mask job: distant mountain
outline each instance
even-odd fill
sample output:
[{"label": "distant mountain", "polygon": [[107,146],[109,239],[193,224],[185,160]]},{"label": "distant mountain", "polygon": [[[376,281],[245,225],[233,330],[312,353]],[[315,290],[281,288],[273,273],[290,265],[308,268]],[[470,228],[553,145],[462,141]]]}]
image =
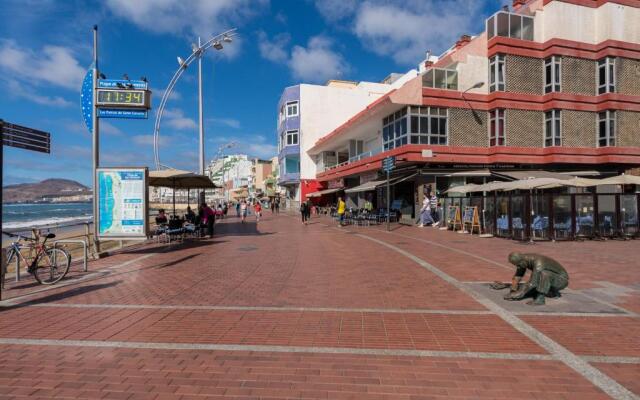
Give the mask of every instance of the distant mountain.
[{"label": "distant mountain", "polygon": [[50,201],[64,201],[65,197],[72,201],[85,201],[91,193],[90,189],[76,181],[64,179],[49,179],[36,183],[27,183],[3,186],[3,203],[22,203]]}]

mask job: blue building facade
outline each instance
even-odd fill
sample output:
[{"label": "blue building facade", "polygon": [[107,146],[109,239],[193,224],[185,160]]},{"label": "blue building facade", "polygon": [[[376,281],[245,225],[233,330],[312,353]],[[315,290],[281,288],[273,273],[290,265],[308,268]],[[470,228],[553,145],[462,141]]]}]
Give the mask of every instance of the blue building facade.
[{"label": "blue building facade", "polygon": [[286,189],[286,194],[288,199],[296,201],[300,201],[300,89],[300,85],[288,87],[284,90],[278,103],[278,122],[277,127],[280,171],[278,184]]}]

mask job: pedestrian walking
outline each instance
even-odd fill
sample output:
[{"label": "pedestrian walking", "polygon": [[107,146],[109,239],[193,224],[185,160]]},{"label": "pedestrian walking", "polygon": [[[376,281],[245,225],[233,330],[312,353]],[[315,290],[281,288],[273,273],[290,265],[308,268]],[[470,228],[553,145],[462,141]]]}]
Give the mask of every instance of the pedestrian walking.
[{"label": "pedestrian walking", "polygon": [[262,206],[260,202],[261,201],[257,201],[254,207],[254,209],[256,216],[256,222],[257,224],[260,220],[262,210]]},{"label": "pedestrian walking", "polygon": [[417,226],[422,228],[422,227],[433,224],[433,220],[431,216],[430,200],[429,196],[425,195],[423,200],[422,207],[420,211],[421,218],[420,222],[421,223]]},{"label": "pedestrian walking", "polygon": [[346,204],[343,200],[342,197],[338,197],[337,207],[337,211],[339,223],[339,226],[342,227],[344,223],[344,219],[346,210]]},{"label": "pedestrian walking", "polygon": [[275,200],[272,200],[270,203],[270,207],[272,215],[274,212],[275,214]]},{"label": "pedestrian walking", "polygon": [[308,206],[307,202],[302,202],[300,206],[300,210],[302,223],[303,225],[307,225],[308,215]]},{"label": "pedestrian walking", "polygon": [[244,223],[247,215],[247,204],[245,200],[242,200],[242,201],[240,205],[240,210],[241,222]]},{"label": "pedestrian walking", "polygon": [[437,196],[435,192],[432,192],[431,196],[430,197],[430,205],[432,220],[434,221],[433,226],[434,228],[439,226],[440,224],[438,210],[438,200]]},{"label": "pedestrian walking", "polygon": [[279,198],[278,200],[276,200],[275,204],[275,208],[276,214],[279,214],[280,204]]},{"label": "pedestrian walking", "polygon": [[240,218],[241,214],[240,213],[240,209],[241,207],[240,202],[236,202],[235,208],[236,208],[237,217]]}]

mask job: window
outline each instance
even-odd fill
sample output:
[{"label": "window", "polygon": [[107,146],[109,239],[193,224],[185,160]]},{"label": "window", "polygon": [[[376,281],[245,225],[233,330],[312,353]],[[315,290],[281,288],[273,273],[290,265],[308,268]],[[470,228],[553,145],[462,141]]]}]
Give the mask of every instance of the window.
[{"label": "window", "polygon": [[489,76],[490,87],[490,92],[499,91],[505,91],[506,87],[505,82],[505,55],[499,54],[491,58],[490,57]]},{"label": "window", "polygon": [[288,102],[287,104],[286,113],[287,117],[299,116],[298,115],[298,102],[296,101],[294,102]]},{"label": "window", "polygon": [[383,119],[383,146],[385,151],[404,145],[408,144],[408,131],[407,108],[403,108],[388,116]]},{"label": "window", "polygon": [[561,127],[561,110],[552,110],[545,113],[545,125],[544,123],[545,130],[544,145],[545,147],[558,146],[562,146]]},{"label": "window", "polygon": [[291,130],[286,132],[286,146],[297,145],[298,145],[298,130]]},{"label": "window", "polygon": [[559,92],[561,91],[561,58],[558,56],[553,56],[546,59],[544,71],[545,75],[545,80],[544,93]]},{"label": "window", "polygon": [[505,109],[497,109],[489,112],[490,125],[489,140],[489,146],[503,146],[506,144],[505,121]]},{"label": "window", "polygon": [[598,147],[616,146],[616,111],[607,110],[607,111],[598,113]]},{"label": "window", "polygon": [[448,111],[446,108],[428,107],[418,107],[412,106],[409,111],[410,115],[410,125],[409,130],[411,134],[410,140],[411,144],[448,145]]},{"label": "window", "polygon": [[495,36],[500,36],[533,41],[533,31],[534,21],[533,17],[526,16],[518,14],[501,11],[487,19],[486,28],[488,39],[490,39]]},{"label": "window", "polygon": [[432,68],[423,74],[423,86],[426,87],[441,89],[458,90],[458,74],[456,70],[452,70],[436,68]]},{"label": "window", "polygon": [[598,61],[598,94],[608,93],[612,93],[616,91],[615,58],[611,57],[605,57],[607,58]]}]

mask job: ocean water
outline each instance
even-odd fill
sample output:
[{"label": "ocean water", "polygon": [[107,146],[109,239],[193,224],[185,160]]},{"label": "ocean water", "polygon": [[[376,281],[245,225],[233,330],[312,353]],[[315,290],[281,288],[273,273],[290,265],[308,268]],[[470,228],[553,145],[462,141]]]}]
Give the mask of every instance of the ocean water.
[{"label": "ocean water", "polygon": [[8,230],[12,231],[21,230],[26,230],[37,227],[63,226],[92,220],[92,203],[57,203],[55,204],[2,204],[2,230]]}]

